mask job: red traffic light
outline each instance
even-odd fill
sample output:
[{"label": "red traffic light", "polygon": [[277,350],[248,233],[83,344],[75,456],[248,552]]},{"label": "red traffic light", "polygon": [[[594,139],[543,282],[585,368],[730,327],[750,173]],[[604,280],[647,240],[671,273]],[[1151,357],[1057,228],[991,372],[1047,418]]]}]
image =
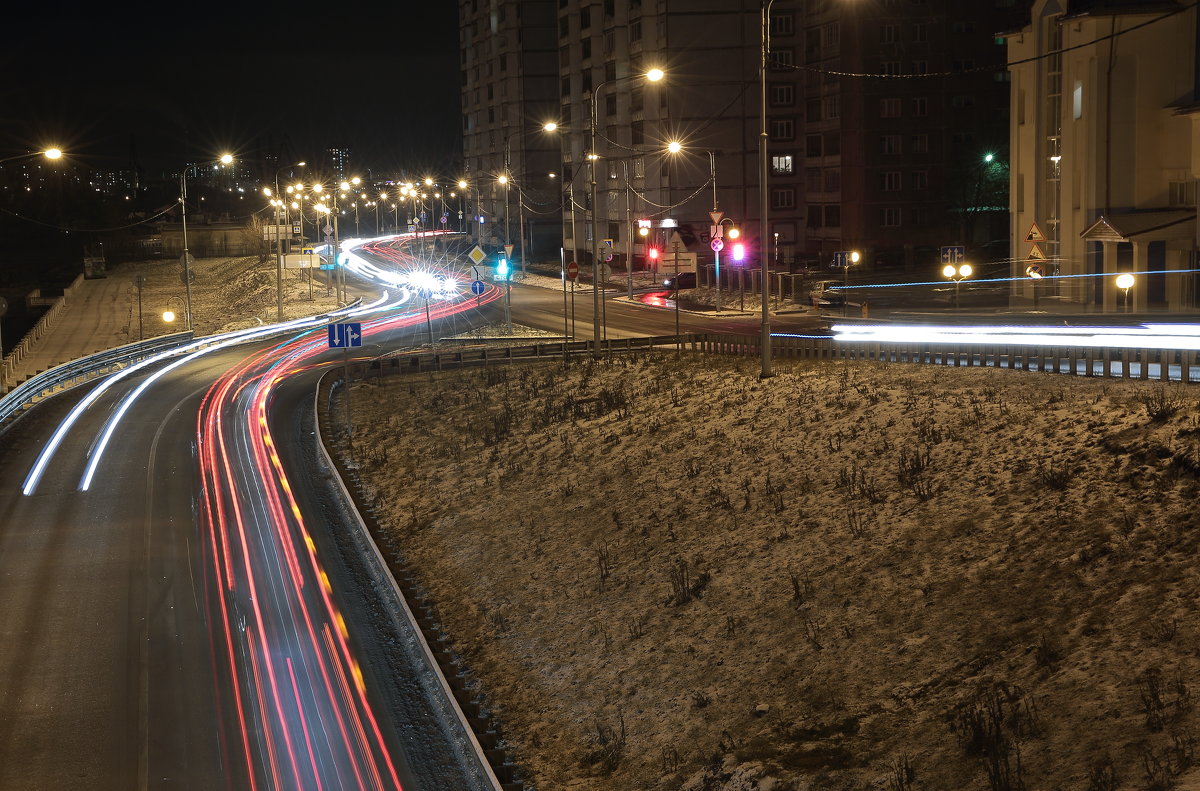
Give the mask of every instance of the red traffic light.
[{"label": "red traffic light", "polygon": [[732,250],[732,256],[735,261],[743,261],[745,258],[745,245],[739,242],[734,244]]},{"label": "red traffic light", "polygon": [[659,255],[659,250],[652,247],[648,249],[648,255],[650,259],[656,260]]}]

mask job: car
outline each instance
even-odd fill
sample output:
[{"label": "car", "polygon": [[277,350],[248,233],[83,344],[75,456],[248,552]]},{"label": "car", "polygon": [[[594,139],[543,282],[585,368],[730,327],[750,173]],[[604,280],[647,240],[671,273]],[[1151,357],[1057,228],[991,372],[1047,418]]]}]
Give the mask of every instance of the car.
[{"label": "car", "polygon": [[697,286],[697,281],[696,272],[679,272],[674,277],[668,278],[663,281],[663,286],[669,290],[676,291],[681,289],[694,288]]},{"label": "car", "polygon": [[810,304],[815,307],[841,307],[846,302],[844,293],[839,290],[831,290],[835,287],[841,287],[844,283],[839,280],[818,280],[811,283],[809,294]]}]

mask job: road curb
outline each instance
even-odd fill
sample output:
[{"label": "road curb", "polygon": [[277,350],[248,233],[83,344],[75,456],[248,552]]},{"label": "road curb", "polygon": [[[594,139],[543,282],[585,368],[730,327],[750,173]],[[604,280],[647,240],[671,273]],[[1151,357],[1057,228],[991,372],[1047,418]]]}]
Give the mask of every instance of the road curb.
[{"label": "road curb", "polygon": [[330,371],[319,379],[314,395],[315,403],[314,420],[321,460],[326,464],[348,504],[363,543],[370,548],[371,555],[366,559],[382,583],[390,588],[404,617],[417,637],[428,665],[436,677],[487,777],[493,791],[524,791],[524,782],[518,778],[518,770],[501,744],[502,739],[498,727],[486,711],[484,701],[467,687],[468,675],[437,620],[432,603],[417,587],[415,578],[406,568],[400,567],[395,573],[375,542],[373,531],[380,529],[373,509],[363,501],[353,472],[345,467],[329,449],[325,428],[329,420],[329,403],[335,387],[346,386],[337,371]]}]

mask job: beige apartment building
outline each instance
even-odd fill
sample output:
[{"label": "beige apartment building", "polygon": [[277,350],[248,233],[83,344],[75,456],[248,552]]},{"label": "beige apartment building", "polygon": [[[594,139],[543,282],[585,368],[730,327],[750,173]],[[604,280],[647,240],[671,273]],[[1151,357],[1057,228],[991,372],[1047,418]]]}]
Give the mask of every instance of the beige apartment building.
[{"label": "beige apartment building", "polygon": [[[1197,58],[1198,20],[1194,4],[1169,0],[1036,0],[1028,26],[1008,36],[1012,106],[1010,127],[1012,268],[1014,301],[1024,303],[1037,296],[1086,310],[1189,311],[1198,306],[1196,180],[1200,170],[1200,62]],[[1029,266],[1059,277],[1035,282],[1025,277]],[[1133,273],[1134,285],[1126,291],[1115,284],[1117,273]]]}]

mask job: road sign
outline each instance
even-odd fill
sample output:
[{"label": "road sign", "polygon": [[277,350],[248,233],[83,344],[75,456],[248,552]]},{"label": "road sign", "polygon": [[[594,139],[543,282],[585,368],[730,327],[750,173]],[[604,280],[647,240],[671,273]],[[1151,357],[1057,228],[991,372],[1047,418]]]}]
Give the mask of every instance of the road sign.
[{"label": "road sign", "polygon": [[567,264],[566,271],[566,278],[572,281],[577,279],[579,272],[579,267],[576,261],[572,261]]},{"label": "road sign", "polygon": [[481,280],[474,280],[471,285],[471,289],[472,293],[478,296],[483,294],[486,289],[486,284]]},{"label": "road sign", "polygon": [[416,289],[417,295],[421,298],[427,300],[432,296],[432,290],[428,287],[423,286]]},{"label": "road sign", "polygon": [[195,270],[187,269],[180,272],[180,279],[183,284],[195,283],[196,279],[196,275]]},{"label": "road sign", "polygon": [[711,247],[714,252],[720,252],[724,248],[724,244],[722,239],[718,237],[713,239],[710,244]]},{"label": "road sign", "polygon": [[487,256],[483,249],[479,245],[475,245],[468,254],[468,258],[476,265],[479,265]]},{"label": "road sign", "polygon": [[1041,265],[1037,264],[1031,264],[1026,269],[1026,275],[1035,279],[1040,278],[1044,276],[1044,271]]},{"label": "road sign", "polygon": [[511,259],[512,253],[514,249],[514,244],[505,244],[504,247],[506,259],[507,258]]},{"label": "road sign", "polygon": [[612,248],[614,244],[614,240],[612,239],[604,239],[603,241],[605,246],[611,249]]},{"label": "road sign", "polygon": [[611,263],[614,257],[612,252],[609,252],[604,255],[602,260],[606,263]]},{"label": "road sign", "polygon": [[853,262],[851,251],[838,251],[833,254],[833,259],[832,266],[835,268],[845,268],[851,266]]},{"label": "road sign", "polygon": [[1046,260],[1046,256],[1038,244],[1034,243],[1028,255],[1026,260]]},{"label": "road sign", "polygon": [[327,325],[329,348],[361,347],[362,341],[361,322],[342,322]]},{"label": "road sign", "polygon": [[190,266],[194,261],[194,256],[189,252],[185,252],[180,256],[179,263],[185,266]]},{"label": "road sign", "polygon": [[1030,242],[1036,242],[1045,241],[1046,238],[1038,226],[1036,222],[1031,225],[1031,227],[1027,235],[1025,241]]},{"label": "road sign", "polygon": [[942,264],[948,264],[955,265],[963,263],[965,258],[965,246],[961,245],[955,245],[951,246],[942,246],[940,253],[941,257],[940,259]]},{"label": "road sign", "polygon": [[328,223],[322,228],[322,232],[328,237],[333,233],[333,227]]},{"label": "road sign", "polygon": [[715,210],[710,212],[709,212],[711,220],[713,225],[716,226],[720,225],[722,220],[724,216],[723,211]]},{"label": "road sign", "polygon": [[440,219],[441,224],[445,225],[448,221],[448,216],[444,214],[443,214]]}]

